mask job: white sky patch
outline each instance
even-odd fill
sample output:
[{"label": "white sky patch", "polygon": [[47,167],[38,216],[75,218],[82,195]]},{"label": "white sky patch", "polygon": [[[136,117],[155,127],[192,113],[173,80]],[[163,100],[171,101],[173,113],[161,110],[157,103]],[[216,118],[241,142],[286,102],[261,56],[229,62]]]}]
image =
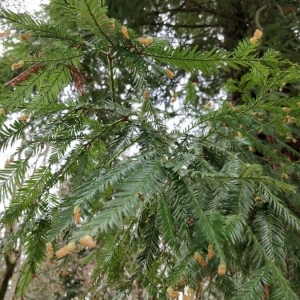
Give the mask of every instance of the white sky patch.
[{"label": "white sky patch", "polygon": [[14,11],[25,12],[32,14],[39,11],[41,9],[41,5],[49,3],[49,0],[24,0],[26,1],[21,1],[21,3],[20,4],[13,1],[8,2],[3,5],[6,8]]}]

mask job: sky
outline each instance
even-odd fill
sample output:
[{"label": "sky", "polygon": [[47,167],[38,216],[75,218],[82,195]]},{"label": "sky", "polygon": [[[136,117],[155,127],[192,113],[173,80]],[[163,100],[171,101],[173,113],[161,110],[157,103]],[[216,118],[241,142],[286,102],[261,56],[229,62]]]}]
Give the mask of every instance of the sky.
[{"label": "sky", "polygon": [[[28,13],[33,13],[34,11],[38,11],[40,8],[40,4],[45,4],[49,2],[48,0],[18,0],[22,3],[21,7],[19,7],[20,10],[30,12]],[[10,9],[15,9],[17,5],[16,4],[14,1],[10,1],[9,4],[6,4],[5,7],[9,6]]]}]

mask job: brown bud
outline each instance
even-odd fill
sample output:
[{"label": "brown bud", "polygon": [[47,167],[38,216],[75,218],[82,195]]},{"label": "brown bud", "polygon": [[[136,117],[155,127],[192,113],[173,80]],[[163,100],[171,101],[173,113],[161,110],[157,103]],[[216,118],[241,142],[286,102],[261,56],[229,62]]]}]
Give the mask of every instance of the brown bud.
[{"label": "brown bud", "polygon": [[256,29],[256,31],[254,33],[253,37],[259,40],[259,38],[260,40],[263,34],[263,32],[258,29]]},{"label": "brown bud", "polygon": [[49,243],[46,243],[46,247],[47,255],[48,259],[52,259],[54,255],[53,247],[51,242],[47,242]]},{"label": "brown bud", "polygon": [[26,122],[28,121],[29,117],[26,113],[25,115],[23,115],[19,117],[18,118],[19,121],[27,123]]},{"label": "brown bud", "polygon": [[80,239],[79,241],[80,245],[85,246],[91,249],[95,248],[96,246],[96,245],[93,239],[90,235],[87,235],[81,238]]},{"label": "brown bud", "polygon": [[167,289],[167,293],[170,298],[174,298],[178,299],[179,297],[179,292],[175,291],[174,290],[172,287],[168,287]]},{"label": "brown bud", "polygon": [[145,100],[149,99],[149,91],[147,90],[146,89],[143,93],[143,97]]},{"label": "brown bud", "polygon": [[259,40],[257,38],[253,37],[251,38],[250,39],[250,43],[253,44],[257,43]]},{"label": "brown bud", "polygon": [[207,264],[206,260],[202,258],[201,254],[199,252],[195,252],[194,254],[194,258],[204,269],[207,265]]},{"label": "brown bud", "polygon": [[56,252],[56,256],[57,258],[61,258],[64,257],[70,253],[70,252],[67,246],[65,246],[63,247]]},{"label": "brown bud", "polygon": [[13,63],[11,66],[11,70],[13,70],[21,68],[24,66],[24,61],[22,60],[16,63]]},{"label": "brown bud", "polygon": [[146,47],[152,44],[153,42],[153,38],[150,36],[145,38],[143,37],[139,37],[138,39],[141,44]]},{"label": "brown bud", "polygon": [[110,27],[111,29],[115,29],[115,19],[111,19],[110,22]]},{"label": "brown bud", "polygon": [[69,251],[69,252],[73,252],[76,248],[76,246],[75,242],[71,242],[66,245],[68,246],[66,246]]},{"label": "brown bud", "polygon": [[176,101],[178,96],[176,92],[175,91],[172,97],[171,102],[175,102]]},{"label": "brown bud", "polygon": [[31,38],[31,35],[29,34],[23,34],[19,36],[20,41],[24,41],[27,40]]},{"label": "brown bud", "polygon": [[8,30],[3,30],[5,31],[0,33],[0,38],[4,38],[8,36],[10,34],[10,30],[6,29]]},{"label": "brown bud", "polygon": [[80,215],[81,210],[79,206],[75,206],[73,210],[73,216],[75,224],[79,225],[80,223],[81,225],[81,213]]},{"label": "brown bud", "polygon": [[218,275],[222,276],[225,275],[226,271],[226,265],[222,264],[221,263],[218,267]]},{"label": "brown bud", "polygon": [[250,146],[249,145],[249,150],[250,152],[255,153],[256,151],[254,147]]},{"label": "brown bud", "polygon": [[66,268],[64,266],[61,270],[61,276],[64,277],[65,277],[69,274]]},{"label": "brown bud", "polygon": [[124,38],[126,39],[130,39],[127,28],[124,26],[123,26],[121,30],[121,32]]},{"label": "brown bud", "polygon": [[209,260],[215,255],[215,251],[214,250],[213,245],[209,245],[208,247],[208,251],[207,258]]},{"label": "brown bud", "polygon": [[165,71],[166,76],[171,79],[174,77],[174,74],[171,70],[167,69]]},{"label": "brown bud", "polygon": [[11,156],[10,158],[6,160],[4,167],[7,168],[13,160],[13,159]]},{"label": "brown bud", "polygon": [[212,103],[210,102],[209,102],[205,105],[205,109],[209,109],[211,107]]}]

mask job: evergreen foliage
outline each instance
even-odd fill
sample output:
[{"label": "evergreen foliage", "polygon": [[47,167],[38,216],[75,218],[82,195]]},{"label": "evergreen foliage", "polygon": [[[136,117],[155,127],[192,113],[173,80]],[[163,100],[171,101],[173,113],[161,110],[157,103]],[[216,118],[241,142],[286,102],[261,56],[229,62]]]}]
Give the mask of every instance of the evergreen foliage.
[{"label": "evergreen foliage", "polygon": [[[29,35],[25,42],[37,51],[32,55],[30,47],[24,47],[24,65],[6,85],[1,96],[0,135],[0,150],[7,150],[10,146],[20,143],[0,172],[1,185],[0,190],[1,203],[10,203],[0,216],[1,229],[18,222],[18,230],[2,242],[1,255],[5,255],[19,243],[23,244],[25,261],[18,286],[18,293],[24,297],[29,283],[38,271],[39,265],[47,259],[46,243],[52,242],[56,251],[71,242],[76,242],[76,251],[81,251],[80,238],[91,234],[98,245],[86,259],[96,261],[90,291],[108,299],[126,299],[134,283],[140,285],[144,293],[155,299],[166,299],[168,286],[183,293],[185,286],[194,290],[196,299],[224,298],[233,300],[296,299],[300,298],[299,283],[299,258],[298,244],[300,225],[298,184],[299,172],[299,152],[294,146],[299,129],[300,95],[290,97],[279,90],[287,84],[297,83],[299,76],[298,65],[283,58],[279,52],[270,49],[263,56],[259,55],[259,43],[250,43],[251,36],[239,42],[235,50],[216,49],[201,51],[194,47],[174,47],[167,41],[153,36],[150,44],[145,44],[134,30],[107,16],[107,9],[103,0],[68,0],[64,6],[61,1],[56,1],[57,9],[68,18],[69,23],[59,24],[36,20],[27,14],[17,14],[8,10],[1,10],[0,18],[14,33]],[[156,99],[158,89],[173,93],[171,81],[183,70],[193,75],[202,72],[210,76],[219,72],[245,71],[240,80],[229,79],[224,86],[224,92],[239,91],[243,101],[235,105],[227,101],[210,102],[200,108],[193,105],[198,90],[190,80],[181,90],[171,109],[165,111]],[[100,81],[81,67],[89,60],[95,60],[104,76]],[[58,195],[57,190],[66,185],[71,185],[71,192],[66,195]],[[74,222],[74,207],[80,207],[81,224]],[[103,277],[111,295],[107,295],[101,283]],[[93,97],[92,89],[102,89],[103,93]],[[130,87],[124,88],[123,79]]]}]

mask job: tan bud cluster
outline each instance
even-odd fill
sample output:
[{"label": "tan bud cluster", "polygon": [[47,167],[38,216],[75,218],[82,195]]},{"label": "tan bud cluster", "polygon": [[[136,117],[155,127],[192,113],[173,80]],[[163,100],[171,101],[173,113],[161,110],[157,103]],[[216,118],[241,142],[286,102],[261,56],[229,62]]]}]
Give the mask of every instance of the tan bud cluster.
[{"label": "tan bud cluster", "polygon": [[221,263],[218,267],[218,275],[222,276],[225,275],[226,271],[226,265],[222,264]]},{"label": "tan bud cluster", "polygon": [[95,242],[91,236],[89,235],[87,235],[81,238],[80,239],[79,241],[80,245],[87,247],[91,249],[95,248],[96,246]]},{"label": "tan bud cluster", "polygon": [[10,35],[10,30],[6,29],[8,30],[3,30],[5,31],[0,33],[0,38],[4,38]]},{"label": "tan bud cluster", "polygon": [[3,108],[0,108],[0,115],[2,115],[6,112],[5,111]]},{"label": "tan bud cluster", "polygon": [[194,258],[200,265],[203,259],[200,253],[199,252],[195,252],[194,254]]},{"label": "tan bud cluster", "polygon": [[183,286],[184,287],[186,283],[185,279],[182,277],[181,276],[179,283],[178,284],[179,286]]},{"label": "tan bud cluster", "polygon": [[165,71],[166,76],[171,79],[174,77],[174,74],[171,70],[167,69]]},{"label": "tan bud cluster", "polygon": [[195,252],[194,254],[194,258],[203,268],[206,267],[207,263],[205,259],[204,260],[199,252]]},{"label": "tan bud cluster", "polygon": [[253,44],[257,43],[261,38],[263,34],[262,31],[259,30],[259,29],[255,29],[257,30],[255,31],[253,36],[250,40],[250,43]]},{"label": "tan bud cluster", "polygon": [[7,168],[13,160],[13,158],[11,157],[5,161],[5,163],[4,167]]},{"label": "tan bud cluster", "polygon": [[75,242],[71,242],[66,245],[66,246],[69,251],[72,252],[76,249],[76,245]]},{"label": "tan bud cluster", "polygon": [[150,36],[149,36],[145,38],[143,37],[139,37],[138,39],[141,44],[146,47],[152,44],[153,42],[153,38]]},{"label": "tan bud cluster", "polygon": [[254,147],[250,146],[249,145],[249,150],[250,152],[255,153],[256,151]]},{"label": "tan bud cluster", "polygon": [[115,29],[115,19],[110,19],[110,24],[109,24],[111,29]]},{"label": "tan bud cluster", "polygon": [[282,107],[282,110],[286,112],[290,112],[291,110],[291,108],[286,107]]},{"label": "tan bud cluster", "polygon": [[64,257],[70,253],[70,252],[67,247],[68,246],[65,246],[63,247],[56,252],[56,257],[60,259],[60,258]]},{"label": "tan bud cluster", "polygon": [[69,273],[65,267],[64,266],[61,270],[61,277],[66,277]]},{"label": "tan bud cluster", "polygon": [[174,290],[172,287],[168,287],[167,289],[167,293],[170,298],[174,298],[178,299],[179,297],[179,292],[175,291]]},{"label": "tan bud cluster", "polygon": [[171,101],[172,103],[176,101],[178,96],[178,95],[175,91],[171,99]]},{"label": "tan bud cluster", "polygon": [[124,26],[123,26],[121,30],[121,32],[124,38],[126,39],[130,39],[127,28]]},{"label": "tan bud cluster", "polygon": [[211,107],[212,103],[210,102],[208,102],[204,107],[205,109],[209,109]]},{"label": "tan bud cluster", "polygon": [[143,93],[143,97],[145,100],[149,99],[149,91],[147,90],[146,89]]},{"label": "tan bud cluster", "polygon": [[287,124],[292,123],[295,121],[295,117],[293,117],[289,115],[288,114],[284,120],[284,123],[289,123]]},{"label": "tan bud cluster", "polygon": [[73,215],[74,221],[77,225],[81,224],[81,210],[79,206],[75,206],[73,210]]},{"label": "tan bud cluster", "polygon": [[23,115],[19,117],[18,118],[19,121],[26,123],[28,121],[29,117],[29,116],[25,114],[26,115]]},{"label": "tan bud cluster", "polygon": [[230,102],[228,103],[229,109],[233,110],[233,106],[232,102]]},{"label": "tan bud cluster", "polygon": [[194,298],[194,294],[195,294],[193,289],[189,288],[188,287],[187,293],[188,294],[183,296],[183,300],[193,300]]},{"label": "tan bud cluster", "polygon": [[49,243],[46,243],[46,250],[48,259],[52,259],[54,255],[54,252],[53,247],[51,242],[47,242]]},{"label": "tan bud cluster", "polygon": [[24,41],[27,40],[31,38],[31,35],[29,34],[23,34],[19,36],[20,41]]},{"label": "tan bud cluster", "polygon": [[13,70],[21,68],[24,66],[24,61],[22,60],[16,63],[13,63],[11,66],[11,70]]},{"label": "tan bud cluster", "polygon": [[208,247],[208,251],[207,258],[209,260],[215,255],[215,251],[214,250],[213,245],[209,245]]},{"label": "tan bud cluster", "polygon": [[70,243],[60,249],[56,252],[56,257],[59,258],[65,257],[67,255],[72,252],[76,249],[76,244],[74,242],[70,242]]},{"label": "tan bud cluster", "polygon": [[243,137],[241,132],[238,131],[237,134],[238,137],[241,138]]}]

